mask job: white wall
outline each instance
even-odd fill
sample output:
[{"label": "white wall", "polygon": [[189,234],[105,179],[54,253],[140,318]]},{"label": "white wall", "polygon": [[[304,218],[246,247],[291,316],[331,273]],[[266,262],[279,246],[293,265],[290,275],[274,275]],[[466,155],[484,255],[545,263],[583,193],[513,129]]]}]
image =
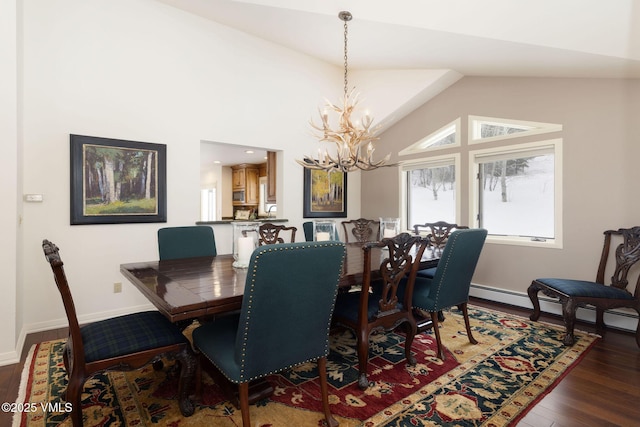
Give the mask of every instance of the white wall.
[{"label": "white wall", "polygon": [[0,223],[3,224],[0,236],[0,270],[3,274],[1,287],[2,295],[0,299],[0,322],[3,326],[0,331],[0,364],[5,360],[15,357],[15,344],[22,322],[17,316],[17,304],[20,299],[17,286],[19,273],[17,269],[20,228],[19,224],[20,208],[20,186],[18,170],[19,149],[18,116],[18,69],[19,65],[17,47],[17,0],[0,0],[0,77],[0,138],[2,145],[2,154],[0,161],[0,197],[3,206],[0,210]]},{"label": "white wall", "polygon": [[[59,245],[81,322],[148,307],[148,302],[119,272],[120,263],[157,258],[156,229],[166,225],[192,225],[199,219],[200,141],[210,140],[284,150],[277,178],[281,183],[282,215],[302,228],[302,168],[293,160],[316,150],[307,123],[321,101],[340,88],[341,70],[151,0],[28,0],[24,1],[24,44],[9,37],[16,27],[15,2],[1,0],[1,9],[3,35],[0,53],[3,68],[0,88],[11,96],[0,99],[0,112],[3,119],[0,137],[12,142],[4,149],[0,167],[8,185],[2,184],[2,223],[8,225],[8,242],[0,250],[9,296],[0,303],[0,322],[12,326],[10,336],[2,336],[0,354],[19,348],[26,332],[66,325],[62,305],[49,268],[42,255],[41,242],[45,237]],[[69,137],[71,133],[167,144],[168,223],[69,226]],[[19,77],[24,79],[23,111],[24,161],[16,162],[18,139],[15,77],[16,48],[24,57],[24,70]],[[350,181],[349,214],[359,216],[359,176]],[[15,205],[22,192],[44,194],[44,203]],[[18,239],[17,213],[24,207],[24,234]],[[25,302],[16,307],[16,287],[25,294]],[[123,282],[123,293],[113,294],[113,282]],[[16,252],[24,242],[24,249],[17,257],[23,258],[16,269]],[[19,189],[17,178],[24,177],[24,190]]]}]

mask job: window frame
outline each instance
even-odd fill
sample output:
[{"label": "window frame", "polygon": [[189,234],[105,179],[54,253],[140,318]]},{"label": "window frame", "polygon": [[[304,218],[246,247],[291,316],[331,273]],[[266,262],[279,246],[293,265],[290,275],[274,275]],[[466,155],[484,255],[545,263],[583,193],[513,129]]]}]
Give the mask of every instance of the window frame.
[{"label": "window frame", "polygon": [[[519,138],[553,132],[562,131],[563,125],[559,124],[530,121],[509,119],[470,115],[468,117],[468,141],[469,145],[478,144],[509,139]],[[520,128],[531,127],[531,129],[516,133],[483,138],[479,136],[482,124],[488,124],[500,126],[510,126],[515,128],[522,127]]]},{"label": "window frame", "polygon": [[561,137],[556,139],[542,140],[528,143],[512,144],[489,148],[469,151],[469,223],[471,227],[479,228],[480,200],[479,167],[480,163],[486,162],[488,158],[496,156],[525,155],[530,152],[540,151],[545,148],[552,148],[554,156],[554,238],[542,241],[534,240],[530,237],[526,237],[511,235],[506,236],[488,234],[486,241],[490,243],[538,247],[563,248],[562,215],[563,210],[562,201],[563,176],[562,165],[562,149],[563,141]]},{"label": "window frame", "polygon": [[460,223],[461,217],[461,184],[462,180],[461,167],[461,153],[457,152],[450,154],[409,160],[400,162],[398,167],[400,188],[401,218],[401,229],[403,229],[411,231],[414,224],[408,224],[408,195],[407,172],[412,170],[424,168],[430,168],[449,165],[453,165],[455,170],[456,175],[455,190],[456,194],[455,203],[455,213],[456,223]]},{"label": "window frame", "polygon": [[[399,151],[398,156],[404,156],[451,148],[456,148],[461,146],[461,118],[459,117],[451,122],[450,122],[416,142],[405,148]],[[443,138],[451,133],[449,131],[452,127],[455,135],[454,143],[445,145],[435,146],[436,147],[429,146],[423,147],[423,145],[433,139],[438,140]]]}]

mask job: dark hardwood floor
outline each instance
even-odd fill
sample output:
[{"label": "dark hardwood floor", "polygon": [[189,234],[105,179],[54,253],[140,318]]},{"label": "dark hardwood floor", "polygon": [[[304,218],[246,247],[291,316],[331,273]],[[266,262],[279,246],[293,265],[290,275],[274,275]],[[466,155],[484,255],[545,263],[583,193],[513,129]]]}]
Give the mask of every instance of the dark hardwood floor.
[{"label": "dark hardwood floor", "polygon": [[[635,337],[631,333],[609,330],[605,339],[600,340],[583,359],[517,426],[523,427],[626,426],[640,426],[640,349],[636,346]],[[0,367],[0,394],[2,402],[16,402],[24,361],[32,344],[43,341],[66,337],[67,333],[66,328],[32,334],[27,337],[20,363],[6,366]],[[509,306],[472,298],[470,303],[526,317],[530,314],[530,310]],[[0,412],[0,427],[11,426],[12,414]],[[551,323],[562,324],[560,317],[543,314],[540,320]],[[579,323],[576,328],[593,332],[593,326]]]}]

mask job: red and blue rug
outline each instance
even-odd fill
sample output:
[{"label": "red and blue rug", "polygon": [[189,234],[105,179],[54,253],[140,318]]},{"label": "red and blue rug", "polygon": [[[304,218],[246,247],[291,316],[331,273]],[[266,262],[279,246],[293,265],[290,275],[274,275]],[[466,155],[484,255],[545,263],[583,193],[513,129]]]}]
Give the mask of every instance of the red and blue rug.
[{"label": "red and blue rug", "polygon": [[[404,359],[404,336],[395,333],[374,335],[371,340],[368,379],[375,384],[363,391],[357,387],[358,368],[354,334],[345,330],[332,334],[331,351],[327,368],[331,409],[341,426],[512,426],[574,367],[598,338],[578,331],[575,346],[566,347],[562,344],[563,328],[472,306],[469,311],[474,335],[480,344],[473,345],[468,342],[462,317],[456,310],[446,313],[446,320],[441,325],[441,335],[447,350],[444,362],[436,357],[435,337],[429,332],[417,335],[412,347],[418,361],[415,367],[408,366]],[[170,365],[157,372],[150,366],[137,371],[122,373],[114,372],[95,375],[85,385],[82,407],[85,426],[242,426],[240,411],[226,399],[216,384],[205,374],[202,400],[197,402],[195,414],[188,418],[182,417],[177,404],[177,371]],[[14,420],[15,427],[72,426],[61,396],[67,380],[62,360],[63,339],[36,344],[26,364],[18,402],[31,404],[37,411],[20,413]],[[252,424],[259,426],[322,426],[324,422],[315,362],[267,378],[276,389],[272,396],[251,406]]]}]

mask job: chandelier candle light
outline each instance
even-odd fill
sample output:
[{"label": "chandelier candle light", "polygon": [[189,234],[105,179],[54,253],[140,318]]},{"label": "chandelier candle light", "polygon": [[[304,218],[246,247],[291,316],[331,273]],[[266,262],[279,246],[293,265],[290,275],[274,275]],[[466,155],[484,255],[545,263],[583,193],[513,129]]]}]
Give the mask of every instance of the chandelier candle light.
[{"label": "chandelier candle light", "polygon": [[[311,120],[310,125],[316,130],[320,132],[318,136],[321,141],[335,142],[336,146],[336,153],[333,157],[325,150],[324,155],[319,148],[317,159],[307,155],[303,160],[296,160],[299,164],[308,169],[319,170],[349,172],[359,169],[366,171],[373,170],[383,166],[392,166],[385,164],[389,161],[390,153],[383,159],[377,162],[373,160],[374,147],[372,142],[377,139],[376,135],[381,125],[373,126],[373,120],[369,114],[365,112],[360,121],[351,119],[358,104],[358,95],[354,89],[348,91],[347,22],[353,18],[349,11],[341,11],[338,16],[344,23],[344,98],[342,107],[328,101],[323,111],[320,112],[321,125],[317,125]],[[338,115],[337,127],[333,129],[329,123],[329,110],[335,111]]]}]

